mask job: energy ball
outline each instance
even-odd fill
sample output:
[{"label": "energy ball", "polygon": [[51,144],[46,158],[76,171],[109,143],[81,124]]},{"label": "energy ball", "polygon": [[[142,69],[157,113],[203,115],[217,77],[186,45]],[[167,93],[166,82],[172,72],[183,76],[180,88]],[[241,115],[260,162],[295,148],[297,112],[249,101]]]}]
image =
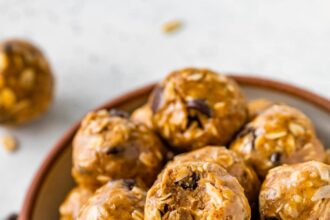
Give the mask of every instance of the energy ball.
[{"label": "energy ball", "polygon": [[78,220],[116,220],[120,219],[131,220],[144,220],[144,208],[146,197],[146,192],[142,189],[136,186],[133,180],[126,180],[121,180],[111,181],[100,188],[96,192],[94,196],[90,198],[83,208],[81,209]]},{"label": "energy ball", "polygon": [[30,43],[22,40],[11,40],[0,43],[0,124],[9,125],[15,125],[30,121],[40,115],[47,110],[52,100],[53,94],[53,78],[51,70],[46,58],[39,49]]},{"label": "energy ball", "polygon": [[307,162],[293,165],[283,165],[270,170],[262,186],[259,198],[260,203],[260,215],[263,220],[272,219],[283,219],[287,220],[306,219],[317,219],[322,220],[330,219],[330,166],[316,161]]},{"label": "energy ball", "polygon": [[205,69],[200,69],[190,68],[173,72],[162,81],[154,90],[149,100],[149,105],[152,110],[152,119],[154,127],[166,141],[178,151],[188,151],[208,145],[223,145],[228,143],[236,132],[242,127],[247,118],[247,107],[245,99],[238,85],[231,79],[221,74]]},{"label": "energy ball", "polygon": [[60,220],[76,220],[78,217],[79,212],[82,207],[88,200],[93,194],[93,191],[88,188],[77,186],[71,190],[64,201],[60,207]]},{"label": "energy ball", "polygon": [[327,149],[326,152],[325,158],[326,156],[325,160],[325,163],[329,165],[330,165],[330,149]]},{"label": "energy ball", "polygon": [[324,161],[325,150],[321,142],[317,139],[313,125],[309,118],[300,111],[292,107],[285,105],[274,105],[262,113],[249,123],[245,127],[230,146],[230,149],[236,152],[243,157],[254,167],[260,177],[263,177],[267,174],[268,170],[282,164],[291,164],[313,160]]},{"label": "energy ball", "polygon": [[132,112],[131,117],[132,120],[137,122],[145,124],[148,127],[152,129],[153,129],[152,116],[152,111],[149,105],[146,104],[141,107],[136,109],[136,110]]},{"label": "energy ball", "polygon": [[110,180],[126,178],[135,179],[140,183],[144,183],[149,186],[153,183],[162,168],[166,153],[163,145],[159,138],[147,127],[143,124],[134,122],[126,117],[129,116],[122,112],[113,110],[109,111],[103,110],[91,112],[84,118],[78,131],[73,140],[73,168],[72,172],[73,176],[78,183],[92,188],[94,186],[99,187]]},{"label": "energy ball", "polygon": [[244,160],[240,157],[234,152],[223,147],[215,146],[207,146],[200,149],[192,151],[188,153],[177,155],[174,159],[168,166],[172,166],[174,164],[180,164],[184,162],[195,161],[207,162],[216,163],[226,169],[227,172],[234,177],[236,177],[238,181],[244,189],[246,197],[248,198],[251,203],[258,200],[258,196],[260,184],[258,177],[254,170],[249,166],[245,164]]},{"label": "energy ball", "polygon": [[265,99],[256,99],[248,102],[249,119],[251,120],[256,117],[256,116],[260,114],[268,108],[272,106],[274,103],[272,101]]},{"label": "energy ball", "polygon": [[245,197],[243,189],[235,177],[230,176],[225,169],[216,163],[202,162],[186,162],[173,166],[169,166],[159,175],[157,180],[147,193],[147,197],[145,209],[145,220],[155,220],[164,219],[162,220],[179,219],[191,220],[214,219],[247,220],[251,218],[251,210],[247,198]]}]

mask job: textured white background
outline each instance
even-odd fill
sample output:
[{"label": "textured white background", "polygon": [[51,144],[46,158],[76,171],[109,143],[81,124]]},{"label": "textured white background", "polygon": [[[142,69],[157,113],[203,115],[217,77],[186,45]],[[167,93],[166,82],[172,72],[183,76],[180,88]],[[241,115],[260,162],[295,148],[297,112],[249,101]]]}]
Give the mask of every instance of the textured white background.
[{"label": "textured white background", "polygon": [[[0,149],[0,220],[10,212],[19,210],[25,192],[36,170],[45,154],[68,127],[90,109],[123,92],[161,78],[171,70],[187,66],[209,67],[216,70],[243,73],[250,73],[293,83],[330,98],[330,2],[326,0],[211,0],[93,0],[55,0],[51,1],[39,0],[0,0],[0,39],[11,37],[23,37],[33,40],[43,49],[49,58],[56,76],[56,101],[47,115],[31,124],[11,131],[16,135],[20,142],[20,150],[13,154],[8,154]],[[172,19],[181,19],[185,24],[183,29],[172,35],[164,35],[161,31],[161,24]]]}]

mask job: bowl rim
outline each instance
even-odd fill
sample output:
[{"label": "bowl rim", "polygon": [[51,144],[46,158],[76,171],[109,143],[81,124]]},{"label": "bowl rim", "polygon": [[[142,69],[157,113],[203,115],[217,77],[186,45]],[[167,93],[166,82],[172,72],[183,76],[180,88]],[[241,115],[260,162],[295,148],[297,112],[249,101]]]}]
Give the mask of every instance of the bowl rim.
[{"label": "bowl rim", "polygon": [[[72,139],[79,126],[81,119],[76,122],[61,136],[59,140],[51,149],[43,160],[32,180],[24,199],[23,204],[18,219],[21,220],[30,220],[33,214],[34,208],[39,192],[44,181],[45,180],[49,170],[64,151]],[[324,110],[330,114],[330,100],[325,97],[321,96],[302,88],[286,83],[275,80],[254,76],[231,74],[230,72],[227,76],[232,78],[240,84],[265,88],[290,95],[308,102]],[[111,99],[93,110],[96,110],[104,108],[111,108],[135,99],[138,97],[151,92],[156,83],[151,83],[141,87],[130,91]]]}]

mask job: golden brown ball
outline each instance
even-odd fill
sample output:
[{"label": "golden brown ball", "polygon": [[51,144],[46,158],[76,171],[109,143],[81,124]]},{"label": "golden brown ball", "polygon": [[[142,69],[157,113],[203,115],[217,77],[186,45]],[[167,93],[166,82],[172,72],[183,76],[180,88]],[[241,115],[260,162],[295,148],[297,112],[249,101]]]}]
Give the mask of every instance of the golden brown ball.
[{"label": "golden brown ball", "polygon": [[53,97],[53,89],[54,85],[52,72],[46,58],[38,48],[29,42],[21,40],[10,40],[0,43],[0,124],[13,125],[30,121],[40,115],[48,109]]},{"label": "golden brown ball", "polygon": [[228,143],[236,132],[241,128],[247,119],[247,108],[245,99],[238,85],[231,79],[221,74],[205,69],[189,68],[176,71],[167,76],[155,89],[149,100],[149,105],[152,110],[152,118],[154,129],[158,131],[163,138],[178,151],[187,151],[199,148],[208,145],[223,145]]}]

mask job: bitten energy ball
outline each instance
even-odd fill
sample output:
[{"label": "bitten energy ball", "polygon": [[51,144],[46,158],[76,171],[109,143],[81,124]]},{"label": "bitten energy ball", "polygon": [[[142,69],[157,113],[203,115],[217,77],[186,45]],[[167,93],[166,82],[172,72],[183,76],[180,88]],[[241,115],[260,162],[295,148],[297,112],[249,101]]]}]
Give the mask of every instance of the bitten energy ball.
[{"label": "bitten energy ball", "polygon": [[50,104],[53,96],[53,77],[48,62],[40,50],[33,45],[25,41],[19,40],[11,40],[0,43],[0,123],[3,124],[10,125],[23,123],[31,120],[35,118],[45,111],[46,111]]},{"label": "bitten energy ball", "polygon": [[133,180],[115,180],[117,181],[112,181],[106,184],[96,191],[95,195],[89,199],[85,206],[81,210],[78,220],[117,220],[121,219],[128,220],[144,220],[144,207],[146,196],[146,192],[142,189],[136,186]]},{"label": "bitten energy ball", "polygon": [[258,174],[262,177],[266,175],[269,169],[282,164],[290,164],[313,160],[323,161],[325,156],[324,147],[317,138],[311,121],[301,112],[295,108],[284,105],[273,105],[258,116],[248,124],[244,128],[235,141],[231,144],[230,149],[235,151],[253,165]]},{"label": "bitten energy ball", "polygon": [[237,84],[232,80],[222,75],[206,69],[185,69],[174,72],[167,77],[157,86],[150,97],[149,104],[153,112],[152,118],[154,127],[173,147],[180,151],[187,151],[205,146],[209,144],[216,144],[220,145],[228,143],[232,137],[241,127],[247,119],[247,109],[244,97]]},{"label": "bitten energy ball", "polygon": [[153,129],[152,118],[152,111],[149,105],[146,104],[132,112],[131,117],[132,120],[137,122],[145,124],[148,127],[152,129]]},{"label": "bitten energy ball", "polygon": [[260,183],[257,175],[251,167],[247,166],[241,157],[240,157],[234,152],[223,147],[213,146],[208,146],[203,148],[187,153],[176,156],[172,162],[167,166],[171,166],[174,164],[180,164],[184,162],[194,161],[209,162],[216,163],[225,168],[228,173],[237,179],[243,188],[247,197],[250,202],[257,201],[259,191]]},{"label": "bitten energy ball", "polygon": [[312,161],[293,165],[284,165],[270,170],[263,184],[259,199],[260,201],[260,214],[263,220],[272,219],[283,219],[287,220],[306,219],[315,219],[323,220],[330,219],[330,166],[316,161]]},{"label": "bitten energy ball", "polygon": [[127,118],[125,113],[113,110],[109,112],[105,110],[95,112],[91,112],[84,118],[78,131],[73,141],[73,175],[77,182],[88,187],[93,186],[98,186],[102,185],[108,181],[113,179],[130,178],[135,179],[139,182],[147,185],[151,185],[163,166],[165,150],[160,140],[151,130],[141,123],[136,123]]},{"label": "bitten energy ball", "polygon": [[93,191],[87,188],[78,186],[71,190],[67,196],[65,200],[60,207],[60,216],[61,214],[60,220],[76,220],[78,217],[79,212],[82,207],[88,200],[93,194]]},{"label": "bitten energy ball", "polygon": [[248,202],[244,194],[243,189],[235,178],[228,174],[225,169],[216,163],[202,162],[187,162],[182,164],[178,164],[174,166],[168,166],[158,178],[150,190],[148,191],[145,209],[145,220],[174,219],[196,220],[209,219],[219,219],[246,220],[251,218],[250,207]]}]

